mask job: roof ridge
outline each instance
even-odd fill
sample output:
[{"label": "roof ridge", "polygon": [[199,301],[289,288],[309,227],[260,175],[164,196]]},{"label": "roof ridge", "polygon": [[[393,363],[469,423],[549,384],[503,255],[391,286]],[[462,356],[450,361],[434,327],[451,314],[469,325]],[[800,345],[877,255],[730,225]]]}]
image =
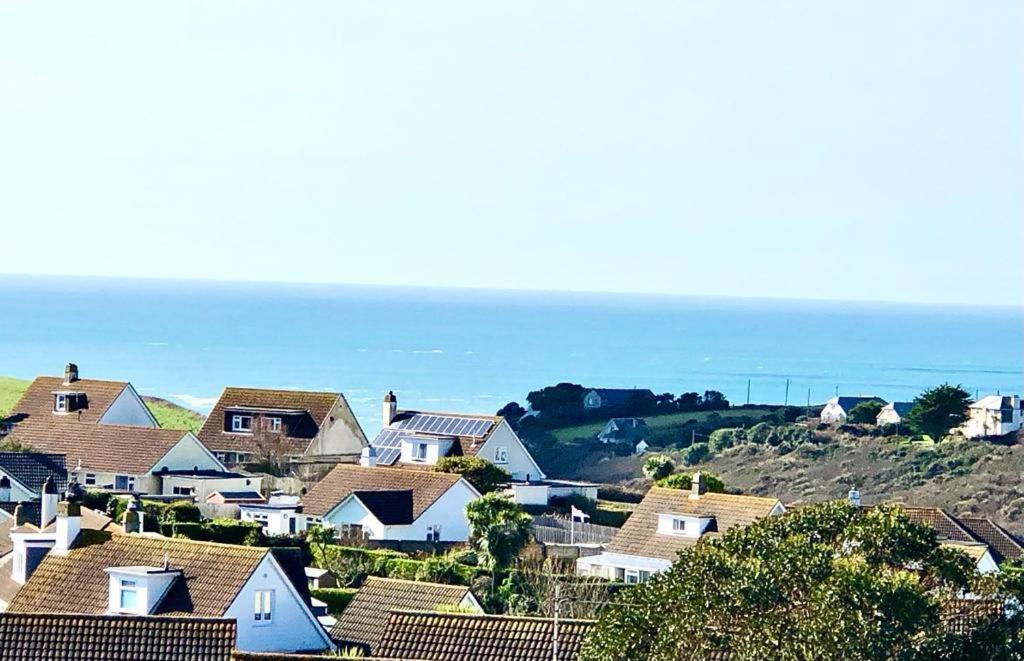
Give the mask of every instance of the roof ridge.
[{"label": "roof ridge", "polygon": [[341,395],[341,391],[325,390],[311,390],[279,387],[277,388],[265,388],[245,386],[225,386],[221,396],[229,390],[266,392],[270,393],[279,392],[307,394],[324,395],[331,395],[336,397]]},{"label": "roof ridge", "polygon": [[[735,499],[743,499],[763,501],[780,502],[780,498],[769,496],[761,496],[746,494],[736,494],[707,491],[699,497],[702,498],[709,496],[718,497],[727,497]],[[651,490],[656,489],[663,492],[671,492],[689,496],[690,491],[685,489],[680,489],[669,487],[665,487],[657,485],[652,485]]]},{"label": "roof ridge", "polygon": [[423,586],[449,588],[470,591],[470,587],[462,585],[420,581],[409,579],[404,579],[387,577],[373,576],[368,576],[365,582],[373,581],[376,582],[387,582],[407,584]]},{"label": "roof ridge", "polygon": [[[110,537],[111,539],[128,540],[145,540],[157,543],[164,543],[171,542],[176,544],[225,548],[237,551],[254,552],[265,554],[271,552],[274,547],[260,547],[201,540],[197,540],[181,537],[166,537],[157,533],[125,533]],[[279,547],[283,548],[299,548],[297,547]]]},{"label": "roof ridge", "polygon": [[[553,624],[553,618],[519,615],[479,613],[444,612],[424,610],[406,609],[391,609],[388,613],[406,615],[422,615],[436,617],[447,617],[467,619],[481,619],[534,622]],[[559,624],[595,624],[597,620],[589,619],[563,618],[558,618]]]}]

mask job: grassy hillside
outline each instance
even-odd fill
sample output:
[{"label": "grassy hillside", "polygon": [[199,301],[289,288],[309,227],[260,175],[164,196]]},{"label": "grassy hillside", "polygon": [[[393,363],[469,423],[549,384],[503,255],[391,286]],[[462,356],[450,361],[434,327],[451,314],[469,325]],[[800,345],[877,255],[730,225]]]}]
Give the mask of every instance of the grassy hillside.
[{"label": "grassy hillside", "polygon": [[[650,429],[660,434],[678,431],[681,438],[685,425],[692,420],[700,423],[706,421],[708,417],[714,415],[732,418],[760,418],[773,408],[739,408],[735,407],[727,410],[717,411],[703,411],[674,413],[665,415],[645,416],[644,419]],[[581,425],[551,429],[550,434],[561,443],[570,442],[582,438],[595,438],[608,421],[600,421]]]},{"label": "grassy hillside", "polygon": [[[158,422],[163,428],[197,431],[203,422],[204,418],[201,414],[173,403],[162,398],[146,396],[142,398]],[[20,398],[29,385],[31,381],[9,377],[0,376],[0,416],[7,415]]]}]

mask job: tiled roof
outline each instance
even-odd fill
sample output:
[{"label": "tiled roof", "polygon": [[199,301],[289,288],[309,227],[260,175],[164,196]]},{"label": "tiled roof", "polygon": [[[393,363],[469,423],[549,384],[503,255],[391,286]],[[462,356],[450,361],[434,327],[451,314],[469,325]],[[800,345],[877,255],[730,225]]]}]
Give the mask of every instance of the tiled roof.
[{"label": "tiled roof", "polygon": [[612,553],[657,558],[674,561],[679,550],[694,544],[697,540],[657,533],[659,514],[677,514],[690,516],[715,517],[715,531],[721,533],[736,526],[745,526],[769,515],[779,503],[777,499],[761,497],[714,493],[705,493],[697,499],[691,499],[689,490],[652,487],[607,547],[607,551]]},{"label": "tiled roof", "polygon": [[237,636],[235,620],[109,615],[23,614],[4,613],[0,615],[0,657],[6,661],[75,661],[86,659],[94,661],[228,661]]},{"label": "tiled roof", "polygon": [[1005,604],[998,601],[983,599],[953,599],[942,603],[940,615],[943,629],[950,632],[960,634],[966,634],[979,626],[993,622],[1004,614]]},{"label": "tiled roof", "polygon": [[389,612],[393,610],[432,611],[441,606],[455,607],[460,605],[470,591],[468,587],[392,579],[369,577],[349,604],[344,609],[330,632],[332,638],[342,647],[356,645],[363,647],[370,653],[374,653],[388,622]]},{"label": "tiled roof", "polygon": [[418,471],[393,468],[370,468],[348,464],[339,464],[302,498],[303,512],[308,515],[323,516],[336,506],[353,491],[391,491],[412,490],[412,519],[418,518],[426,509],[451,488],[461,479],[459,475],[429,471]]},{"label": "tiled roof", "polygon": [[37,451],[65,454],[67,466],[76,467],[81,460],[82,468],[126,474],[141,474],[150,470],[188,431],[121,425],[80,424],[58,420],[28,419],[16,425],[9,438],[30,446]]},{"label": "tiled roof", "polygon": [[945,547],[959,551],[967,555],[976,564],[981,561],[984,556],[989,549],[986,544],[978,542],[957,542],[945,540],[939,543]]},{"label": "tiled roof", "polygon": [[[374,653],[379,657],[395,659],[422,659],[430,661],[548,661],[552,659],[553,623],[551,619],[523,617],[398,611],[391,614],[379,645]],[[584,638],[592,625],[592,621],[561,619],[558,628],[558,661],[570,661],[577,658]]]},{"label": "tiled roof", "polygon": [[[90,508],[81,507],[82,520],[81,524],[83,529],[121,531],[121,526],[114,524],[111,518]],[[10,536],[11,529],[15,527],[15,519],[12,517],[0,522],[0,558],[11,551],[13,546]],[[40,523],[41,513],[39,500],[26,503],[21,503],[24,516],[28,517],[28,522],[36,529]],[[44,530],[48,532],[55,530],[55,521]],[[14,503],[0,503],[0,508],[7,510],[6,506]],[[13,507],[9,512],[13,515]]]},{"label": "tiled roof", "polygon": [[[41,518],[41,501],[35,500],[36,501],[16,502],[10,501],[0,502],[0,510],[13,517],[16,508],[20,503],[23,515],[27,521],[39,523]],[[6,518],[1,515],[0,518]]]},{"label": "tiled roof", "polygon": [[66,488],[67,476],[64,454],[49,454],[37,452],[0,452],[0,469],[37,494],[41,493],[42,485],[48,477],[53,477],[56,489],[60,492]]},{"label": "tiled roof", "polygon": [[957,542],[972,542],[977,541],[955,518],[941,508],[929,507],[913,507],[901,506],[902,510],[910,520],[931,527],[940,538]]},{"label": "tiled roof", "polygon": [[[97,423],[110,405],[127,386],[128,382],[85,379],[79,379],[66,386],[61,377],[39,376],[31,383],[15,406],[11,410],[11,416],[26,416],[25,419],[48,419],[57,418],[84,423]],[[53,391],[73,391],[86,393],[87,408],[62,416],[53,414],[54,398]]]},{"label": "tiled roof", "polygon": [[9,612],[36,613],[105,613],[108,605],[108,576],[104,570],[109,567],[126,566],[161,566],[166,553],[171,567],[182,570],[184,580],[177,580],[156,610],[160,614],[185,614],[204,617],[221,617],[259,563],[271,551],[266,548],[230,545],[134,534],[126,535],[84,530],[74,548],[65,556],[48,553],[8,607]]},{"label": "tiled roof", "polygon": [[1014,535],[989,519],[981,517],[957,517],[961,524],[980,541],[988,545],[996,562],[1001,563],[1005,560],[1020,559],[1024,554],[1024,547]]},{"label": "tiled roof", "polygon": [[211,450],[258,453],[259,449],[252,434],[236,434],[225,431],[225,410],[237,407],[246,407],[256,409],[281,409],[306,411],[310,417],[309,428],[297,436],[281,436],[281,452],[287,455],[300,455],[305,453],[312,439],[323,425],[335,404],[341,397],[340,393],[273,389],[226,387],[196,436]]}]

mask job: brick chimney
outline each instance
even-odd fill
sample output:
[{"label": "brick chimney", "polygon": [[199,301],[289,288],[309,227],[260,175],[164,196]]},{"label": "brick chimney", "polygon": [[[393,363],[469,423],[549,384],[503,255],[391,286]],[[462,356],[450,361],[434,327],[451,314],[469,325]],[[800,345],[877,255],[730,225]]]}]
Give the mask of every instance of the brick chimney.
[{"label": "brick chimney", "polygon": [[397,398],[393,391],[389,391],[384,397],[383,406],[383,415],[382,419],[383,427],[388,428],[397,415]]},{"label": "brick chimney", "polygon": [[707,488],[705,479],[701,472],[698,471],[693,474],[691,482],[691,491],[690,498],[695,499],[699,498],[707,492]]},{"label": "brick chimney", "polygon": [[68,363],[65,368],[63,385],[69,385],[79,380],[79,374],[77,365],[74,363]]},{"label": "brick chimney", "polygon": [[141,509],[139,501],[135,498],[130,498],[124,514],[123,525],[125,533],[139,533],[143,532],[143,513]]}]

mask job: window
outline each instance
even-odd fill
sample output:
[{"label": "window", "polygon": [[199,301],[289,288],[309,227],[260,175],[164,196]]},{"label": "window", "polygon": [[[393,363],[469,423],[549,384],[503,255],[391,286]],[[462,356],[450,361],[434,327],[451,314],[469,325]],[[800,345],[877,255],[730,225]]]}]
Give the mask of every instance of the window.
[{"label": "window", "polygon": [[87,486],[91,486],[96,484],[96,475],[93,473],[86,473],[84,477],[84,484]]},{"label": "window", "polygon": [[118,475],[115,478],[115,490],[122,491],[133,491],[135,486],[135,480],[134,476]]},{"label": "window", "polygon": [[132,580],[122,579],[120,582],[120,610],[125,611],[136,612],[137,608],[137,598],[138,598],[136,581]]},{"label": "window", "polygon": [[642,570],[638,572],[639,583],[643,583],[647,582],[650,578],[651,572]]},{"label": "window", "polygon": [[413,459],[415,460],[422,461],[426,460],[427,454],[427,443],[418,443],[413,446]]},{"label": "window", "polygon": [[440,537],[441,525],[433,525],[428,527],[426,535],[426,541],[431,542],[440,542]]},{"label": "window", "polygon": [[189,496],[193,496],[195,492],[195,487],[179,486],[173,486],[172,491],[173,495]]},{"label": "window", "polygon": [[57,394],[55,397],[54,412],[67,412],[67,396],[63,394]]},{"label": "window", "polygon": [[263,429],[272,432],[280,432],[282,428],[282,419],[279,417],[267,417],[262,420]]},{"label": "window", "polygon": [[508,464],[508,446],[498,446],[495,450],[495,456],[494,463],[499,464]]},{"label": "window", "polygon": [[625,582],[628,584],[636,584],[640,582],[640,573],[638,570],[630,569],[626,569],[624,573],[625,577]]},{"label": "window", "polygon": [[273,604],[274,590],[258,590],[254,592],[254,621],[265,623],[270,623],[273,617]]},{"label": "window", "polygon": [[232,416],[232,432],[252,432],[252,415],[239,415],[237,414]]},{"label": "window", "polygon": [[681,519],[672,519],[672,528],[673,532],[684,532],[686,528],[685,527],[685,520]]}]

